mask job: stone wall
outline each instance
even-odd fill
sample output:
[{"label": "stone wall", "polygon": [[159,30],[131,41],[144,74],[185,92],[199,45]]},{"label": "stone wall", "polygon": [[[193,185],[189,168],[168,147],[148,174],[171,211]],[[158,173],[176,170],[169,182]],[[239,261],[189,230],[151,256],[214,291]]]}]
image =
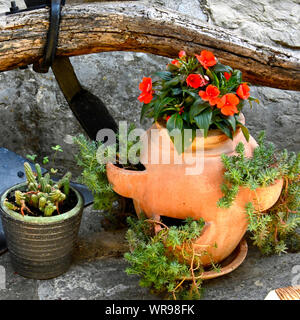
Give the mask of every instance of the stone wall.
[{"label": "stone wall", "polygon": [[[1,113],[0,146],[8,148],[24,156],[33,153],[43,156],[48,154],[52,145],[61,144],[65,152],[58,157],[58,164],[67,166],[77,172],[73,156],[75,148],[72,144],[72,137],[83,131],[70,110],[51,72],[43,75],[35,73],[30,66],[27,70],[16,70],[0,73],[0,109]],[[190,15],[214,25],[222,26],[233,33],[276,46],[284,47],[290,50],[300,50],[300,32],[299,27],[300,7],[297,0],[278,1],[274,0],[233,0],[229,2],[224,0],[147,0],[148,5],[160,5]],[[156,70],[164,67],[168,59],[148,54],[125,52],[113,52],[74,57],[71,60],[81,83],[91,92],[101,98],[106,104],[113,115],[118,120],[126,120],[134,123],[139,126],[139,116],[141,105],[136,99],[139,93],[138,85],[143,76],[149,76]],[[300,115],[300,92],[287,91],[263,87],[252,87],[253,95],[261,101],[260,105],[255,105],[253,109],[246,109],[245,114],[251,134],[255,137],[260,130],[266,130],[268,140],[274,142],[278,147],[296,151],[300,151],[300,129],[299,125]],[[0,11],[4,11],[11,1],[5,0],[0,0]],[[22,5],[22,0],[17,0],[18,4]]]}]

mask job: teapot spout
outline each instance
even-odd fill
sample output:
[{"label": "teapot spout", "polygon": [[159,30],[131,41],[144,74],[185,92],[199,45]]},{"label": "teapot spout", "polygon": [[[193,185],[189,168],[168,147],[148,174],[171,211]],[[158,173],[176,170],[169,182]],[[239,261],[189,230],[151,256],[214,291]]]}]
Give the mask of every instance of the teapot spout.
[{"label": "teapot spout", "polygon": [[135,198],[137,194],[142,191],[142,185],[145,184],[147,177],[147,170],[141,171],[137,171],[129,170],[122,168],[118,167],[111,163],[106,164],[107,173],[108,181],[112,186],[114,191],[120,195],[127,198]]}]

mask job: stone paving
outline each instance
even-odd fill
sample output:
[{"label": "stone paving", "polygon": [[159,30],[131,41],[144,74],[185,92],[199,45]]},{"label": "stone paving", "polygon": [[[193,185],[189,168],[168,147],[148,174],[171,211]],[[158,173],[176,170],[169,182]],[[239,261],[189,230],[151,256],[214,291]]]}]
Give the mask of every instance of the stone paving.
[{"label": "stone paving", "polygon": [[[128,276],[124,271],[128,264],[122,257],[127,248],[124,238],[125,230],[110,232],[101,229],[102,216],[89,207],[85,209],[79,233],[79,237],[74,256],[74,261],[68,272],[54,279],[48,280],[37,280],[27,279],[13,272],[8,251],[0,257],[0,265],[6,269],[6,289],[0,289],[0,300],[122,300],[160,299],[161,298],[150,294],[147,288],[142,288],[138,285],[139,279],[135,276]],[[248,254],[243,264],[233,272],[227,275],[204,283],[205,291],[202,300],[263,300],[269,291],[276,288],[289,286],[293,283],[299,284],[300,254],[284,254],[280,256],[263,257],[257,249],[249,245]]]}]

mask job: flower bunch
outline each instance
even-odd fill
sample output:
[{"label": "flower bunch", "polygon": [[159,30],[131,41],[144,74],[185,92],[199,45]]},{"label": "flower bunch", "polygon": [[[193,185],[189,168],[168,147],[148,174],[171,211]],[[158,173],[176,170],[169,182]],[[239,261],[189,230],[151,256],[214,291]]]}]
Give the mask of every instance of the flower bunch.
[{"label": "flower bunch", "polygon": [[241,128],[247,140],[249,139],[249,134],[247,129],[239,120],[239,115],[242,110],[246,99],[252,107],[252,101],[258,102],[258,100],[250,96],[250,91],[249,84],[242,81],[242,75],[240,70],[234,70],[229,66],[221,64],[216,58],[212,52],[204,50],[199,54],[189,57],[183,49],[179,54],[178,58],[171,61],[167,66],[167,71],[156,72],[155,76],[159,77],[159,80],[154,81],[149,77],[144,77],[139,86],[141,93],[137,100],[144,103],[141,114],[141,120],[146,116],[153,118],[156,121],[164,119],[168,130],[178,129],[182,131],[185,129],[203,129],[205,138],[209,129],[219,129],[231,139],[238,128]]}]

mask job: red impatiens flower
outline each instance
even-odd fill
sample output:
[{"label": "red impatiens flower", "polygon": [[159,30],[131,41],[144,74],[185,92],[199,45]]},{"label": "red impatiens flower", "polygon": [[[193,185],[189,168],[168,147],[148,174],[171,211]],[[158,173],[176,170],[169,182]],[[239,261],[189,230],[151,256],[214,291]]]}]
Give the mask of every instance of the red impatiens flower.
[{"label": "red impatiens flower", "polygon": [[179,53],[179,58],[182,58],[186,56],[186,52],[183,50],[182,49]]},{"label": "red impatiens flower", "polygon": [[236,95],[232,93],[228,93],[221,98],[219,100],[217,103],[217,107],[222,110],[220,112],[226,116],[232,116],[237,113],[238,113],[237,105],[239,104],[239,100],[237,96]]},{"label": "red impatiens flower", "polygon": [[204,77],[199,74],[190,74],[186,79],[187,85],[192,87],[196,89],[197,88],[201,87],[207,84],[208,82]]},{"label": "red impatiens flower", "polygon": [[138,98],[139,101],[144,103],[146,104],[150,103],[153,97],[152,83],[152,79],[150,78],[144,77],[142,81],[139,85],[139,88],[142,92]]},{"label": "red impatiens flower", "polygon": [[197,59],[205,69],[209,69],[207,68],[210,67],[214,66],[217,62],[215,57],[213,53],[209,51],[205,50],[204,50],[202,51],[201,51],[200,55],[195,55]]},{"label": "red impatiens flower", "polygon": [[179,115],[182,115],[180,114],[184,113],[184,106],[182,106],[179,111]]},{"label": "red impatiens flower", "polygon": [[150,92],[152,89],[152,79],[149,77],[143,77],[143,79],[141,83],[139,85],[139,89],[143,92]]},{"label": "red impatiens flower", "polygon": [[168,122],[168,120],[169,120],[171,116],[169,114],[166,118],[166,122]]},{"label": "red impatiens flower", "polygon": [[231,75],[231,73],[225,72],[224,71],[224,76],[227,81],[230,79]]},{"label": "red impatiens flower", "polygon": [[220,93],[219,89],[215,86],[211,85],[208,85],[206,89],[206,91],[199,91],[199,96],[205,101],[209,101],[210,105],[213,106],[217,103],[219,99],[218,97]]},{"label": "red impatiens flower", "polygon": [[180,63],[177,59],[175,59],[171,61],[172,64],[178,67],[180,67],[181,64]]},{"label": "red impatiens flower", "polygon": [[245,83],[241,83],[243,84],[240,84],[236,92],[238,96],[242,99],[248,99],[250,95],[250,90],[249,86]]}]

